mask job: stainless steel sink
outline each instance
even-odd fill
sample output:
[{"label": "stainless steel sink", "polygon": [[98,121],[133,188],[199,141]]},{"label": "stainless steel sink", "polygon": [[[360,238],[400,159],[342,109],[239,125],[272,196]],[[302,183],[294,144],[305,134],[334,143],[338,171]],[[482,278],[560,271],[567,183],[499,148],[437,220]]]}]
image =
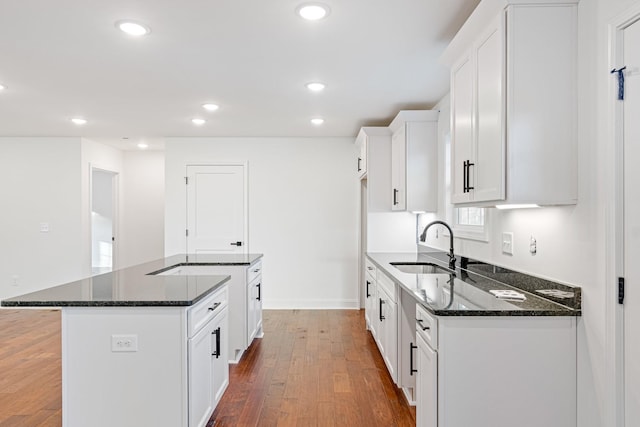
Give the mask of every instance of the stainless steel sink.
[{"label": "stainless steel sink", "polygon": [[430,263],[392,262],[391,265],[402,272],[412,274],[425,274],[446,273],[450,273],[452,272],[448,269],[435,264]]}]

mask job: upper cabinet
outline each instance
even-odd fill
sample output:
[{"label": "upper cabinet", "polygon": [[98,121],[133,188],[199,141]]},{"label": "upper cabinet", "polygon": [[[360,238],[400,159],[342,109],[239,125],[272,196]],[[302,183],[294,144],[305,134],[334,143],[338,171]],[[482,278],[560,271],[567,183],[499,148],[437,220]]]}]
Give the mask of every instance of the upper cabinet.
[{"label": "upper cabinet", "polygon": [[451,67],[451,165],[452,203],[460,205],[490,206],[504,204],[530,204],[547,205],[576,204],[577,197],[577,0],[563,0],[523,1],[483,0],[450,44],[441,59]]},{"label": "upper cabinet", "polygon": [[391,133],[387,127],[362,127],[356,139],[356,145],[360,147],[360,152],[358,163],[360,179],[365,183],[367,190],[367,212],[390,212],[388,193],[389,195],[391,184],[391,168],[389,160],[391,155]]},{"label": "upper cabinet", "polygon": [[363,178],[367,173],[367,133],[363,131],[363,127],[356,138],[356,144],[359,149],[359,154],[357,160],[357,171],[360,178]]},{"label": "upper cabinet", "polygon": [[395,211],[432,212],[437,211],[437,193],[438,189],[437,172],[437,141],[438,111],[401,111],[388,127],[392,133],[391,142],[391,190],[390,199],[391,209]]}]

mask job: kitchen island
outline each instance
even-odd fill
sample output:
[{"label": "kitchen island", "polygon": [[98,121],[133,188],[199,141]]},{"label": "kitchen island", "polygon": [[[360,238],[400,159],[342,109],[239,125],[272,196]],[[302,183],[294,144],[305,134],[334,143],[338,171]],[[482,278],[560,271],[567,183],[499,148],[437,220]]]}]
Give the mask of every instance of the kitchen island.
[{"label": "kitchen island", "polygon": [[261,254],[245,255],[177,255],[1,301],[4,307],[60,307],[62,311],[62,371],[63,425],[67,427],[84,426],[138,426],[147,425],[173,427],[205,426],[228,383],[228,312],[234,308],[229,298],[229,275],[161,274],[175,267],[253,266],[260,262]]}]

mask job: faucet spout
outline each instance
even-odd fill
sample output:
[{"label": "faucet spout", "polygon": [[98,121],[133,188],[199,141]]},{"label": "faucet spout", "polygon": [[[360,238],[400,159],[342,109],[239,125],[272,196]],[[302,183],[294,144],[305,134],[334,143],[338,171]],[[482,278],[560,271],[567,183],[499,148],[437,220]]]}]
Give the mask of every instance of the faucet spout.
[{"label": "faucet spout", "polygon": [[439,220],[435,220],[427,225],[423,231],[420,236],[420,241],[424,242],[426,239],[427,231],[432,225],[439,224],[444,226],[448,229],[450,236],[450,248],[448,256],[449,256],[449,268],[455,271],[455,265],[456,259],[454,253],[454,235],[452,230],[450,226],[446,222]]}]

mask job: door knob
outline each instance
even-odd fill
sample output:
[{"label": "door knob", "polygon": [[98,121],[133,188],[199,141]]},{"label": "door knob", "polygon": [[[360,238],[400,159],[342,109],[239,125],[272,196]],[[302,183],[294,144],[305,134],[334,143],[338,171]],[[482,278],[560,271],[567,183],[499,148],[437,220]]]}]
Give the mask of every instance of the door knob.
[{"label": "door knob", "polygon": [[242,242],[240,241],[236,241],[238,242],[233,242],[229,244],[231,245],[238,246],[238,247],[242,246]]}]

